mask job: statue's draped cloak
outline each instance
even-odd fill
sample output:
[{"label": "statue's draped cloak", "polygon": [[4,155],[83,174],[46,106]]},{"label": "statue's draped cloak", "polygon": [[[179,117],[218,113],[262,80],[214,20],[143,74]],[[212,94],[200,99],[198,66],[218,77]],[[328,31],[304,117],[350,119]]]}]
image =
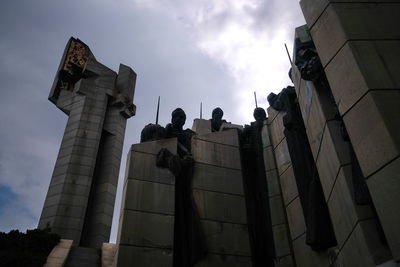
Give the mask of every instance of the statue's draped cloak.
[{"label": "statue's draped cloak", "polygon": [[241,135],[241,148],[242,170],[247,212],[248,225],[253,266],[265,266],[269,267],[274,266],[274,261],[275,253],[271,218],[267,192],[268,192],[263,155],[263,147],[260,132],[262,126],[255,123],[246,127]]}]

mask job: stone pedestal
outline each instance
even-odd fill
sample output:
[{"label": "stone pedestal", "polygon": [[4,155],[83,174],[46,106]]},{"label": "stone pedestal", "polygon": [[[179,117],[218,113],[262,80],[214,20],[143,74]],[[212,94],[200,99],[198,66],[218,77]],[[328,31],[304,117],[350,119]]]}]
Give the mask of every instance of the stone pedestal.
[{"label": "stone pedestal", "polygon": [[[192,153],[195,161],[192,185],[193,194],[199,215],[202,228],[206,238],[207,254],[206,258],[196,264],[196,266],[251,266],[251,260],[242,177],[238,135],[236,130],[225,131],[194,136],[192,140]],[[172,266],[173,261],[175,178],[169,170],[156,167],[156,155],[161,148],[166,148],[176,155],[177,143],[175,138],[133,145],[129,154],[123,193],[123,197],[117,243],[118,249],[115,262],[117,266]]]},{"label": "stone pedestal", "polygon": [[133,145],[128,155],[126,173],[124,184],[117,242],[118,250],[115,258],[116,266],[172,266],[174,227],[174,222],[175,178],[168,169],[156,167],[156,156],[161,148],[166,148],[170,151],[175,154],[177,149],[177,141],[176,138],[143,143]]}]

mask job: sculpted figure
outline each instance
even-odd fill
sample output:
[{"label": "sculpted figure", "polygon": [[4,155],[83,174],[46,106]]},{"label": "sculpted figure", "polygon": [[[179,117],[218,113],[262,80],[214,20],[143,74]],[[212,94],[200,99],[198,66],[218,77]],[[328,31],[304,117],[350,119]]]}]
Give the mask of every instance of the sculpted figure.
[{"label": "sculpted figure", "polygon": [[171,115],[171,123],[167,124],[165,130],[166,128],[166,138],[177,137],[178,141],[178,154],[182,157],[190,154],[191,148],[191,137],[196,133],[189,129],[182,130],[186,120],[186,115],[184,111],[180,108],[176,108]]},{"label": "sculpted figure", "polygon": [[157,124],[152,124],[150,123],[144,127],[141,133],[141,137],[140,142],[154,141],[156,140],[165,139],[166,137],[166,132],[165,128]]},{"label": "sculpted figure", "polygon": [[226,123],[226,120],[222,120],[223,114],[224,114],[222,109],[218,107],[212,111],[211,128],[212,132],[216,132],[220,130],[220,126],[221,127],[223,123]]},{"label": "sculpted figure", "polygon": [[253,266],[274,266],[273,260],[275,256],[274,245],[272,230],[272,224],[268,202],[268,187],[266,180],[263,152],[263,146],[261,136],[261,132],[266,115],[265,109],[259,107],[254,110],[253,114],[255,121],[250,125],[246,125],[240,136],[243,181],[244,185],[247,211],[248,227],[252,252],[252,256]]},{"label": "sculpted figure", "polygon": [[191,138],[195,133],[188,129],[184,130],[183,126],[186,120],[185,112],[181,108],[177,108],[172,112],[171,121],[165,128],[165,138],[171,138],[176,137],[178,140],[178,146],[177,155],[172,154],[169,150],[164,148],[160,150],[157,156],[156,163],[157,167],[167,168],[172,172],[175,177],[175,207],[174,230],[174,246],[173,267],[188,267],[192,266],[198,261],[204,257],[206,252],[205,239],[200,224],[200,220],[194,200],[191,187],[194,165],[194,161],[191,155]]}]

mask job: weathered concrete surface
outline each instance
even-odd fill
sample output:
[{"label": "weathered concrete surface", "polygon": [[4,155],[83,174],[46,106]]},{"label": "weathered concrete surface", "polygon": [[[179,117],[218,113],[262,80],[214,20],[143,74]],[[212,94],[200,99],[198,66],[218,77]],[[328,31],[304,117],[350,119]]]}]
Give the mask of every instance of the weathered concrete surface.
[{"label": "weathered concrete surface", "polygon": [[44,263],[44,267],[63,267],[65,264],[70,251],[74,240],[60,239],[60,241],[52,250],[47,258],[47,260],[45,264]]}]

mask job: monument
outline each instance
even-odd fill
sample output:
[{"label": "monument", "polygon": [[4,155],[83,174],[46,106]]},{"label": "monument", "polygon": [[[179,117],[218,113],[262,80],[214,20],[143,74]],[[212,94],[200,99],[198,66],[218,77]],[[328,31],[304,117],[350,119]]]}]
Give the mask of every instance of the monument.
[{"label": "monument", "polygon": [[48,99],[68,116],[68,120],[39,222],[39,228],[50,226],[52,231],[58,234],[63,238],[73,240],[74,245],[95,248],[100,248],[103,243],[109,241],[116,192],[126,124],[126,120],[135,114],[135,106],[132,102],[134,94],[136,75],[134,71],[127,66],[121,64],[117,73],[98,62],[88,46],[78,39],[71,37],[67,44]]}]

